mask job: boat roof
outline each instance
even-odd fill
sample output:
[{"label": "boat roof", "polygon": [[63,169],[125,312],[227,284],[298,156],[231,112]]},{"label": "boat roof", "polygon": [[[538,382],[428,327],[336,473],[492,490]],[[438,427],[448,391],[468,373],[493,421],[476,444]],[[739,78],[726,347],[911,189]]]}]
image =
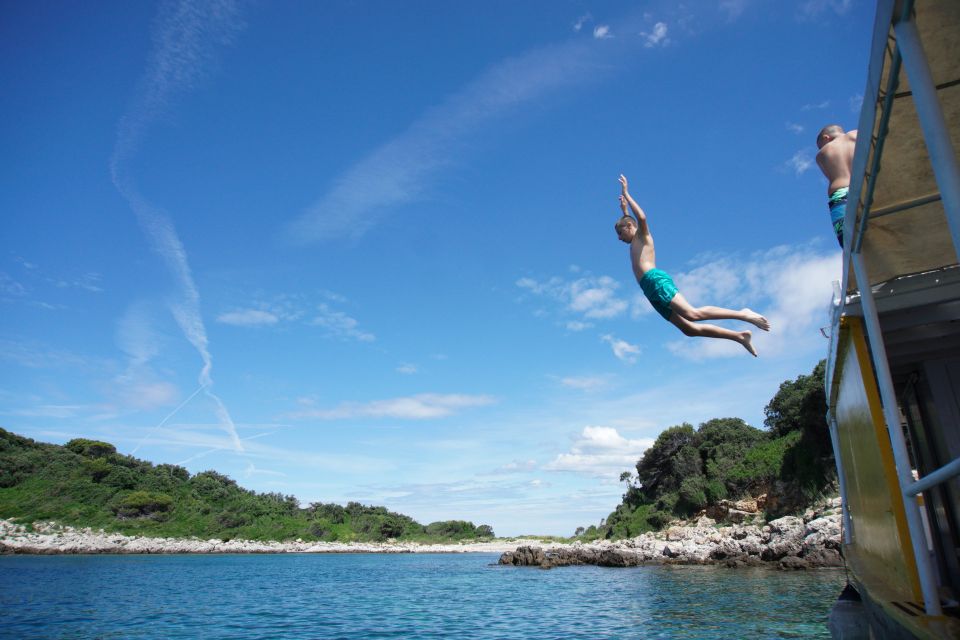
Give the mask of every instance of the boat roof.
[{"label": "boat roof", "polygon": [[[858,142],[854,160],[849,201],[854,207],[848,207],[843,287],[847,294],[854,294],[859,290],[849,263],[851,250],[861,250],[872,287],[910,276],[928,274],[958,266],[958,254],[945,213],[905,67],[901,64],[900,51],[896,43],[894,24],[911,11],[915,11],[915,21],[954,149],[960,149],[960,32],[960,3],[955,0],[937,1],[879,0],[864,102],[858,126]],[[949,300],[957,290],[948,286],[942,292]],[[939,277],[931,274],[923,279],[933,282]]]}]

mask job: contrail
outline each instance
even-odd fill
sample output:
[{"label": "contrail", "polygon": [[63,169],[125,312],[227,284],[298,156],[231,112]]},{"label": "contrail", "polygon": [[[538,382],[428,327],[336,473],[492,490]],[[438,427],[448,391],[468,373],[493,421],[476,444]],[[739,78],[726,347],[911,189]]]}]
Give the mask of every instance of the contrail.
[{"label": "contrail", "polygon": [[146,434],[144,436],[132,451],[130,455],[135,454],[148,438],[160,428],[196,396],[196,395],[205,388],[201,385],[185,400],[171,412],[159,423]]},{"label": "contrail", "polygon": [[174,317],[186,337],[200,355],[203,365],[198,378],[199,387],[214,403],[218,421],[231,438],[235,450],[244,451],[233,421],[223,401],[212,392],[212,357],[209,351],[207,335],[200,310],[200,296],[192,276],[185,250],[167,213],[141,196],[134,182],[127,173],[128,163],[149,124],[168,107],[176,95],[195,84],[215,61],[218,50],[230,42],[242,27],[239,17],[239,4],[231,0],[212,0],[208,2],[181,1],[165,3],[161,8],[154,34],[154,45],[149,64],[131,108],[119,123],[117,137],[110,163],[112,182],[133,210],[154,251],[163,259],[179,286],[180,298],[171,304]]},{"label": "contrail", "polygon": [[[177,466],[184,466],[194,460],[224,449],[223,447],[214,447],[196,454],[176,463]],[[252,435],[245,438],[242,440],[252,440],[271,435],[277,431],[270,431],[268,432],[264,432]]]}]

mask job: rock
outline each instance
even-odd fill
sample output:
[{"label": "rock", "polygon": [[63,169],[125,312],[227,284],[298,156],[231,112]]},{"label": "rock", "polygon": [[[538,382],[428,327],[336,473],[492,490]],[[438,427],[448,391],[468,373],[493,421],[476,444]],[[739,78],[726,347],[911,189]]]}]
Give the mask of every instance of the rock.
[{"label": "rock", "polygon": [[671,527],[667,530],[666,537],[666,541],[679,541],[687,538],[688,530],[684,527],[675,526]]},{"label": "rock", "polygon": [[747,499],[734,502],[732,506],[736,510],[751,514],[759,512],[758,502],[757,499]]},{"label": "rock", "polygon": [[600,566],[611,567],[624,567],[637,566],[641,563],[638,554],[629,551],[616,549],[608,549],[600,553],[597,564]]},{"label": "rock", "polygon": [[699,528],[713,527],[716,523],[715,520],[703,514],[700,518],[696,520],[696,526]]},{"label": "rock", "polygon": [[751,513],[744,510],[734,509],[728,509],[726,516],[729,521],[733,523],[743,523],[748,517]]},{"label": "rock", "polygon": [[722,560],[739,557],[744,554],[738,541],[729,538],[722,541],[714,547],[710,553],[710,558],[717,560]]},{"label": "rock", "polygon": [[787,516],[771,521],[765,530],[769,529],[766,546],[761,553],[761,557],[766,561],[778,560],[787,556],[797,556],[801,553],[804,534],[806,529],[802,519],[794,516]]},{"label": "rock", "polygon": [[838,567],[843,565],[843,561],[839,552],[835,549],[823,548],[813,549],[805,553],[802,557],[809,567]]},{"label": "rock", "polygon": [[788,556],[780,559],[778,566],[784,570],[797,570],[809,568],[808,562],[801,558],[793,556]]},{"label": "rock", "polygon": [[719,505],[712,505],[707,508],[705,514],[708,517],[717,521],[725,520],[727,517],[729,509],[726,501],[722,501]]},{"label": "rock", "polygon": [[506,552],[502,554],[498,562],[503,565],[524,566],[540,566],[544,559],[543,552],[539,547],[522,546],[511,552]]}]

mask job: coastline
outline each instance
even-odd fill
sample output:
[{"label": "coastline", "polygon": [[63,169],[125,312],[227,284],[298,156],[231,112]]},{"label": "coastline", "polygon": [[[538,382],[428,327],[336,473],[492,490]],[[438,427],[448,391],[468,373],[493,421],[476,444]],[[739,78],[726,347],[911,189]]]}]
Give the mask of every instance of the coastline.
[{"label": "coastline", "polygon": [[0,519],[0,555],[131,554],[255,554],[306,553],[380,553],[385,554],[408,553],[503,553],[537,542],[529,540],[431,544],[398,541],[392,542],[371,542],[277,541],[233,540],[131,536],[97,530],[60,525],[54,522],[34,522],[32,531],[27,531],[25,526],[8,520]]},{"label": "coastline", "polygon": [[499,564],[547,568],[586,564],[615,567],[637,566],[648,564],[719,564],[727,566],[768,566],[783,569],[800,569],[841,566],[839,499],[816,511],[809,511],[802,516],[788,516],[765,523],[756,518],[752,523],[720,524],[704,515],[692,524],[685,523],[625,540],[563,543],[526,538],[457,543],[431,544],[397,541],[380,542],[265,541],[182,538],[156,538],[126,535],[60,525],[52,522],[34,522],[30,532],[25,526],[9,520],[0,520],[0,555],[126,554],[195,554],[364,553],[388,554],[411,553],[501,553]]}]

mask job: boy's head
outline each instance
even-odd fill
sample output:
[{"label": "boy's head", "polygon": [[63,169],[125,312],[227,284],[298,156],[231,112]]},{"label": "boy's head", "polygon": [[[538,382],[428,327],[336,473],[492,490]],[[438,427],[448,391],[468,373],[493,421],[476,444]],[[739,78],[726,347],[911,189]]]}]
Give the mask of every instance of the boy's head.
[{"label": "boy's head", "polygon": [[617,222],[615,225],[615,229],[620,240],[626,243],[631,243],[636,235],[638,229],[636,221],[631,217],[627,215],[623,215]]},{"label": "boy's head", "polygon": [[843,128],[840,125],[832,124],[826,126],[821,129],[817,136],[817,146],[819,150],[821,148],[826,144],[830,142],[837,137],[845,133]]}]

